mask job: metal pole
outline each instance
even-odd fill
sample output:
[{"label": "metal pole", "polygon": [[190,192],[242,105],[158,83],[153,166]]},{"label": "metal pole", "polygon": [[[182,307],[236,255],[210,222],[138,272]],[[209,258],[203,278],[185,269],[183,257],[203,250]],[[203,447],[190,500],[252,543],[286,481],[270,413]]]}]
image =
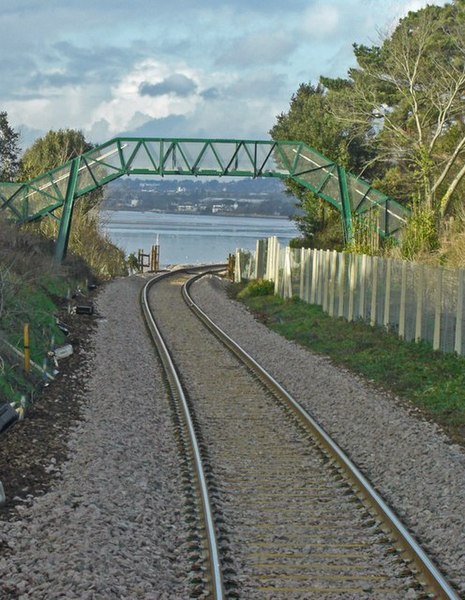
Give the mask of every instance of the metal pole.
[{"label": "metal pole", "polygon": [[80,156],[71,160],[70,172],[66,194],[62,212],[57,240],[55,250],[55,259],[61,263],[66,256],[68,246],[72,216],[75,198],[74,198],[79,171]]},{"label": "metal pole", "polygon": [[347,244],[354,242],[352,218],[352,213],[349,192],[347,181],[347,175],[345,169],[341,166],[337,164],[337,169],[339,186],[343,223],[344,242]]},{"label": "metal pole", "polygon": [[30,368],[30,345],[29,324],[24,322],[23,334],[24,342],[24,371],[29,374]]}]

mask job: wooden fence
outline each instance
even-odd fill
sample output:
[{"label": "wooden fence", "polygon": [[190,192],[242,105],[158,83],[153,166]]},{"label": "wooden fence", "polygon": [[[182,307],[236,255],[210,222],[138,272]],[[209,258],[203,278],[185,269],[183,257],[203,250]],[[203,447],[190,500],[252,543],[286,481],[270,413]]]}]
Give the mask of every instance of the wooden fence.
[{"label": "wooden fence", "polygon": [[275,293],[285,298],[296,296],[311,304],[320,305],[328,315],[352,321],[361,319],[375,326],[381,326],[395,332],[403,339],[410,341],[426,340],[437,350],[465,355],[465,327],[464,306],[465,278],[463,269],[455,270],[372,256],[310,249],[293,249],[281,246],[276,237],[257,241],[255,252],[237,250],[235,266],[235,281],[262,278],[270,280],[275,283]]}]

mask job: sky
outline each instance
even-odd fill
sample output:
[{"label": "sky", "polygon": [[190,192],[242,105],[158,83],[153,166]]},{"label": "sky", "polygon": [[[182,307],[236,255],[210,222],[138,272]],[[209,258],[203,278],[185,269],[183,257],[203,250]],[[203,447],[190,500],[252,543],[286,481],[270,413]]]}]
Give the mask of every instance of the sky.
[{"label": "sky", "polygon": [[[278,114],[288,110],[291,97],[301,83],[317,83],[320,75],[343,78],[355,63],[352,43],[377,44],[409,10],[417,10],[427,4],[426,0],[197,0],[78,0],[0,0],[0,111],[6,111],[10,125],[20,133],[23,149],[51,129],[70,128],[81,130],[90,142],[99,143],[116,136],[267,139]],[[430,4],[445,4],[447,0],[430,0]]]}]

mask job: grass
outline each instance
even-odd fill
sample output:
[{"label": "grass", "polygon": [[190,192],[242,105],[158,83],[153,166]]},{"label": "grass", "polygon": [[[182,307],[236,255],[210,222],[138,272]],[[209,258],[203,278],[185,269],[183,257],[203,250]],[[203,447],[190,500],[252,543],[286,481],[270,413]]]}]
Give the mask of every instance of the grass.
[{"label": "grass", "polygon": [[[39,285],[29,285],[19,286],[16,292],[14,309],[11,305],[6,309],[1,321],[5,339],[13,346],[22,352],[24,343],[23,332],[24,323],[29,323],[30,349],[31,360],[41,366],[51,347],[52,337],[56,345],[64,344],[65,338],[63,332],[57,326],[55,316],[59,311],[63,300],[57,304],[57,299],[50,297],[50,292]],[[33,368],[28,375],[23,371],[23,362],[21,358],[12,354],[6,346],[0,344],[0,356],[2,360],[0,375],[0,400],[18,403],[22,395],[30,399],[41,380],[39,375]]]},{"label": "grass", "polygon": [[424,415],[443,426],[452,438],[463,445],[465,444],[465,358],[433,351],[432,347],[425,343],[403,342],[397,336],[379,328],[373,328],[361,321],[349,323],[342,319],[329,317],[319,307],[307,304],[297,299],[284,300],[276,296],[252,295],[243,286],[233,285],[232,294],[242,300],[259,319],[276,332],[313,351],[330,357],[335,364],[339,364],[364,377],[383,389],[388,390],[422,411]]},{"label": "grass", "polygon": [[4,340],[21,352],[23,351],[23,329],[26,322],[29,326],[31,359],[41,366],[52,344],[52,337],[56,345],[64,344],[65,338],[56,321],[56,316],[66,305],[66,299],[68,288],[74,289],[92,275],[88,266],[82,261],[73,257],[65,264],[59,266],[53,260],[53,247],[49,241],[21,230],[0,219],[0,405],[6,402],[19,402],[23,395],[27,401],[33,397],[43,382],[43,376],[35,369],[25,374],[23,359],[12,351]]}]

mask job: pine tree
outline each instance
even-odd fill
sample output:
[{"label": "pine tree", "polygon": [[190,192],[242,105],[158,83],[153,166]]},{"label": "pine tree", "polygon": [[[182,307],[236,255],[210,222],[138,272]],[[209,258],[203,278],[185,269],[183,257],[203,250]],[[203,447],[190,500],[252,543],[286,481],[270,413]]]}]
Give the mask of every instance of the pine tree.
[{"label": "pine tree", "polygon": [[20,153],[19,142],[20,134],[9,125],[6,111],[2,111],[0,114],[0,181],[13,181],[18,171],[20,159],[19,158]]}]

